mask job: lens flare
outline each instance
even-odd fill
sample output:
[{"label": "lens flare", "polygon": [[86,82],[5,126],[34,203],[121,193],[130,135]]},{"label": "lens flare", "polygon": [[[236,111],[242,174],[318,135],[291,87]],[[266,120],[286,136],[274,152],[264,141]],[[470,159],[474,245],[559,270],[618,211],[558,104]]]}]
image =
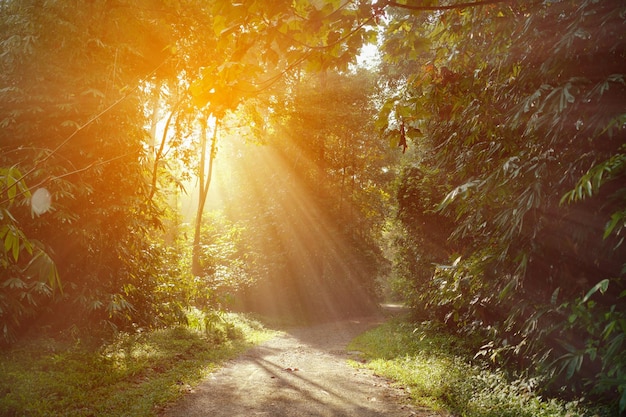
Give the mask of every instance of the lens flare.
[{"label": "lens flare", "polygon": [[35,215],[39,216],[45,213],[50,210],[52,198],[50,192],[45,188],[39,188],[32,194],[31,199],[31,215]]}]

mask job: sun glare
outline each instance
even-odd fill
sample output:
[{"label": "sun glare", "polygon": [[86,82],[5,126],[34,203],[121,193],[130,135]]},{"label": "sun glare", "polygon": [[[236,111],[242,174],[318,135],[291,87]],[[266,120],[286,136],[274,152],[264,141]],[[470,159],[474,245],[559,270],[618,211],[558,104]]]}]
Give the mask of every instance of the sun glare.
[{"label": "sun glare", "polygon": [[379,49],[377,45],[371,44],[365,44],[361,49],[360,54],[356,57],[357,61],[357,65],[366,68],[372,68],[377,66],[381,61],[381,57]]}]

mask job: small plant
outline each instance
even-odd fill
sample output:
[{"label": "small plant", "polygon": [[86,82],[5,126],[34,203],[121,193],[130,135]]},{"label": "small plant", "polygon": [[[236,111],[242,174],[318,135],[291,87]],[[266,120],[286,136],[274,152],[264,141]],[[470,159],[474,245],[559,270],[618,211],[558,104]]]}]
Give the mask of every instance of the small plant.
[{"label": "small plant", "polygon": [[[607,396],[607,392],[617,397],[620,413],[626,412],[626,347],[626,313],[616,305],[605,308],[591,299],[598,292],[605,294],[609,285],[609,279],[601,281],[589,290],[585,296],[572,302],[565,302],[556,310],[567,316],[567,320],[563,321],[555,330],[559,330],[561,334],[578,330],[583,342],[577,347],[565,340],[559,340],[565,352],[550,365],[549,369],[557,374],[564,375],[569,380],[580,375],[584,365],[589,364],[595,365],[597,370],[595,374],[579,377],[583,381],[585,391],[595,394]],[[619,302],[626,297],[626,292],[618,297]]]},{"label": "small plant", "polygon": [[242,329],[238,327],[234,324],[226,321],[225,326],[226,335],[229,340],[240,340],[244,338],[244,333]]}]

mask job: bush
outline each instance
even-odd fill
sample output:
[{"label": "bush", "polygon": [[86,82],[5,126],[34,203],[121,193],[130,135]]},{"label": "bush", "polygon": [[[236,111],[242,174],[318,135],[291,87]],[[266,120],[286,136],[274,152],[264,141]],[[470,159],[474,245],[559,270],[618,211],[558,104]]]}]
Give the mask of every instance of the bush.
[{"label": "bush", "polygon": [[579,400],[566,402],[555,399],[545,399],[543,389],[547,378],[530,378],[506,369],[492,369],[486,363],[473,358],[475,340],[462,339],[447,332],[439,325],[428,322],[416,324],[394,321],[359,336],[351,342],[348,349],[361,351],[367,360],[365,365],[354,362],[354,366],[365,366],[384,376],[389,377],[408,389],[413,400],[421,405],[447,410],[457,415],[468,417],[500,417],[504,416],[519,417],[567,417],[601,415],[616,415],[616,409],[593,407]]}]

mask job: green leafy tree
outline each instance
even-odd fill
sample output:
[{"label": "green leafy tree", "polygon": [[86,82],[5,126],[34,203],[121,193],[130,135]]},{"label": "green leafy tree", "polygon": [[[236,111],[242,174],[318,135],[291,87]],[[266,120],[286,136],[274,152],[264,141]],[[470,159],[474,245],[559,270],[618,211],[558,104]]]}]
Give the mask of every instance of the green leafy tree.
[{"label": "green leafy tree", "polygon": [[[129,269],[137,257],[141,257],[141,235],[158,223],[155,207],[147,204],[145,176],[148,167],[144,158],[145,118],[141,105],[144,97],[139,87],[151,77],[166,76],[170,57],[168,32],[159,29],[167,14],[150,8],[149,2],[108,4],[104,2],[81,3],[69,1],[49,3],[8,1],[0,5],[3,54],[0,122],[2,126],[0,166],[18,168],[22,175],[19,180],[33,190],[44,186],[51,195],[50,212],[34,218],[25,207],[14,207],[11,212],[13,220],[30,240],[41,242],[64,283],[64,293],[53,306],[47,301],[40,301],[33,312],[36,319],[47,307],[54,310],[44,319],[61,325],[68,317],[78,317],[88,322],[104,321],[116,325],[132,323],[135,309],[128,301],[132,293],[149,292],[152,285],[147,277]],[[20,279],[28,274],[23,271],[3,270],[3,280]],[[18,317],[9,310],[2,317]],[[10,183],[1,194],[11,193]]]},{"label": "green leafy tree", "polygon": [[[431,245],[419,245],[417,259],[435,260],[438,265],[421,271],[413,289],[426,310],[461,331],[483,331],[489,342],[484,349],[494,358],[542,358],[565,372],[571,389],[585,381],[599,393],[624,395],[623,358],[617,352],[623,344],[622,315],[618,312],[624,291],[623,268],[624,250],[619,233],[623,226],[624,190],[623,186],[624,42],[624,9],[619,2],[562,2],[541,3],[507,2],[457,7],[430,13],[397,3],[389,11],[384,43],[390,98],[382,108],[380,126],[397,142],[421,147],[417,167],[406,170],[399,188],[400,217],[408,231],[418,231]],[[409,273],[425,266],[405,257]],[[432,235],[427,227],[444,224]],[[593,299],[584,295],[596,287]]]}]

